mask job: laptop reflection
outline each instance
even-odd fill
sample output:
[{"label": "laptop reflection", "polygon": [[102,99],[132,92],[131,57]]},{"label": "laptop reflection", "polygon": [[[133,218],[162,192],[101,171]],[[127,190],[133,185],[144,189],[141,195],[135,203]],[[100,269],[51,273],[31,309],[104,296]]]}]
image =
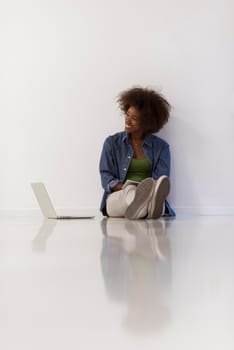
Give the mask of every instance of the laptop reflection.
[{"label": "laptop reflection", "polygon": [[44,219],[36,236],[32,241],[32,249],[33,251],[38,253],[42,253],[46,251],[46,247],[47,241],[52,234],[57,223],[57,221],[55,220]]}]

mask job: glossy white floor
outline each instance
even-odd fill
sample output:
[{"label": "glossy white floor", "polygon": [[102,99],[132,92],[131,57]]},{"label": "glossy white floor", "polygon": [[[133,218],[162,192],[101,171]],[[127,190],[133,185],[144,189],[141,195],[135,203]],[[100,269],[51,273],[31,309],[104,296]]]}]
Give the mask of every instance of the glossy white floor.
[{"label": "glossy white floor", "polygon": [[234,349],[234,276],[233,272],[234,260],[234,217],[196,216],[198,217],[179,217],[171,221],[130,221],[122,219],[112,219],[104,220],[100,217],[90,220],[56,221],[44,221],[40,218],[1,218],[0,223],[0,348],[4,350],[79,349],[140,349],[179,350],[206,349],[219,350]]}]

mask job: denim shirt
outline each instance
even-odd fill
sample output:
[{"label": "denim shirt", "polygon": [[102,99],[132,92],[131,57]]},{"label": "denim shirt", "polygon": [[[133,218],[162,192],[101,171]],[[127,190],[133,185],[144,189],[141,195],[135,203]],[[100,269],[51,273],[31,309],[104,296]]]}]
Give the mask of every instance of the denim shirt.
[{"label": "denim shirt", "polygon": [[[103,215],[107,215],[106,208],[106,201],[108,197],[112,192],[112,189],[119,183],[124,183],[130,163],[133,157],[134,153],[130,140],[128,132],[120,132],[108,137],[107,137],[103,145],[99,166],[102,186],[104,190],[103,198],[102,199],[100,209]],[[168,143],[159,137],[149,133],[145,138],[143,144],[143,150],[145,155],[151,163],[151,177],[156,180],[161,176],[165,175],[169,177],[170,173],[170,152]],[[172,209],[167,201],[165,201],[165,212],[164,216],[175,216],[175,213]]]}]

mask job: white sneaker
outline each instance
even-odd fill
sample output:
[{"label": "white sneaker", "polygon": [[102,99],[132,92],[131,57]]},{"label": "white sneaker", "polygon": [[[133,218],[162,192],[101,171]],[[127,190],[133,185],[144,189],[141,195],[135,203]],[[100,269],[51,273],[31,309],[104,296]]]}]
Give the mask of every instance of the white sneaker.
[{"label": "white sneaker", "polygon": [[148,214],[147,218],[149,218],[158,219],[163,213],[164,207],[164,203],[168,194],[169,194],[170,189],[170,185],[169,178],[166,176],[161,176],[156,182],[155,180],[154,190],[148,206]]},{"label": "white sneaker", "polygon": [[128,219],[139,219],[145,217],[146,217],[147,213],[148,204],[154,190],[154,185],[155,181],[151,178],[147,178],[141,182],[140,183],[137,187],[135,194],[134,200],[132,202],[128,207],[125,213],[125,217]]}]

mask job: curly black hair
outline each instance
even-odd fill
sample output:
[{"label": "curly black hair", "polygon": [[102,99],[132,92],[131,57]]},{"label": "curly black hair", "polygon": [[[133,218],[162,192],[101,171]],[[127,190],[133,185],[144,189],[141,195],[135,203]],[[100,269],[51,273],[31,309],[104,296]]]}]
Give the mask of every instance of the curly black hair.
[{"label": "curly black hair", "polygon": [[121,92],[118,96],[117,102],[121,110],[126,114],[130,107],[134,107],[138,109],[140,113],[141,123],[142,128],[145,134],[150,133],[155,133],[159,131],[168,121],[171,108],[170,104],[167,101],[162,95],[155,91],[147,88],[138,87],[134,87],[127,90]]}]

